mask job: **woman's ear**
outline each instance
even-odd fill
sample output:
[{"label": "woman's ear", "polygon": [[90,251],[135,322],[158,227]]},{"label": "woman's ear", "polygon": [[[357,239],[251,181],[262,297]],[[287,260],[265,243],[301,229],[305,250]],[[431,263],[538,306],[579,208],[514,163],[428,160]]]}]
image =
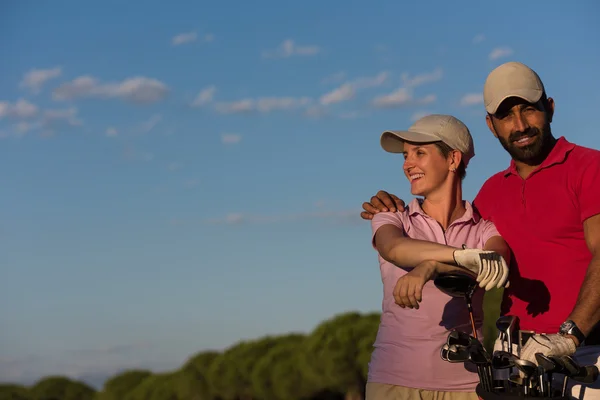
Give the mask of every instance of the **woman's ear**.
[{"label": "woman's ear", "polygon": [[459,167],[462,160],[462,154],[460,151],[456,150],[452,150],[450,154],[450,163],[449,167],[451,171],[455,172]]}]

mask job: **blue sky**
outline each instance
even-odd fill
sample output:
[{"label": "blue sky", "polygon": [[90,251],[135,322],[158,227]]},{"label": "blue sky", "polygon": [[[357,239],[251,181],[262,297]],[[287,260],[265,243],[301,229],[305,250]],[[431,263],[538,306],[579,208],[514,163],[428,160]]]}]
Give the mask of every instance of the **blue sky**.
[{"label": "blue sky", "polygon": [[485,76],[496,66],[511,59],[524,62],[539,72],[556,104],[554,134],[586,146],[600,148],[596,117],[600,100],[598,29],[595,19],[600,7],[591,0],[568,5],[563,1],[486,3],[478,1],[382,2],[345,1],[315,2],[206,2],[110,1],[87,3],[67,0],[58,2],[3,2],[0,18],[0,181],[2,187],[0,289],[0,381],[30,382],[50,373],[86,377],[108,376],[122,368],[145,367],[158,371],[180,366],[188,356],[204,349],[222,349],[239,340],[292,331],[308,332],[323,319],[348,310],[378,311],[381,301],[381,286],[376,255],[370,246],[370,224],[359,219],[360,204],[382,187],[410,200],[409,186],[401,175],[401,157],[383,153],[378,141],[382,130],[406,128],[423,113],[451,113],[464,121],[471,129],[477,147],[463,190],[470,201],[486,178],[507,165],[508,157],[486,127],[481,99]]}]

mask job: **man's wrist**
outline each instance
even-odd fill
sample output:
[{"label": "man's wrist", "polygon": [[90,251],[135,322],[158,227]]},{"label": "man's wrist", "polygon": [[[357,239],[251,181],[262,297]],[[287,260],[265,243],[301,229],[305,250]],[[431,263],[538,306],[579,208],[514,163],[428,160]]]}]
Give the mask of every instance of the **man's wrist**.
[{"label": "man's wrist", "polygon": [[581,343],[580,343],[578,338],[577,337],[573,335],[565,334],[566,335],[562,335],[566,338],[572,339],[575,344],[575,347],[579,347]]},{"label": "man's wrist", "polygon": [[566,337],[570,337],[574,342],[577,348],[585,339],[585,335],[580,329],[574,321],[570,319],[568,319],[560,326],[559,333]]}]

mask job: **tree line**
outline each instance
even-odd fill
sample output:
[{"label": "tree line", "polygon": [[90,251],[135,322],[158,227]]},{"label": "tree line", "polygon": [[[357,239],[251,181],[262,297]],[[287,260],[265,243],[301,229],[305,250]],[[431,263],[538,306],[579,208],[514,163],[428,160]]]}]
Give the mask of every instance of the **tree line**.
[{"label": "tree line", "polygon": [[0,384],[0,400],[335,400],[347,400],[362,399],[367,375],[367,370],[380,319],[380,313],[346,312],[320,323],[310,334],[296,333],[265,336],[257,339],[241,341],[222,351],[203,351],[191,357],[179,368],[173,371],[156,373],[141,369],[125,371],[108,379],[98,392],[86,383],[61,376],[49,376],[28,387],[15,384]]},{"label": "tree line", "polygon": [[[381,313],[375,312],[371,313],[345,312],[324,321],[308,334],[294,333],[266,336],[252,340],[241,341],[222,351],[203,351],[191,357],[179,368],[173,371],[158,373],[139,369],[122,372],[108,379],[98,391],[83,382],[60,376],[45,377],[30,387],[14,384],[0,384],[0,400],[362,400],[367,377],[368,365],[379,325]],[[502,295],[502,289],[486,292],[484,298],[484,346],[491,351],[497,333],[495,322],[500,313],[499,306]]]}]

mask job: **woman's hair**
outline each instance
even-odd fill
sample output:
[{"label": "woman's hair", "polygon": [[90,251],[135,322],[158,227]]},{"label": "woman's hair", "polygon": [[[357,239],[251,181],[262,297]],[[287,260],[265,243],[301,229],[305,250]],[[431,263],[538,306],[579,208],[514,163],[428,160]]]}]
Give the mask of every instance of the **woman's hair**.
[{"label": "woman's hair", "polygon": [[[453,149],[445,143],[440,141],[434,143],[444,157],[447,158]],[[466,174],[466,168],[462,160],[461,161],[459,167],[458,167],[456,172],[459,176],[462,181],[465,178]]]}]

